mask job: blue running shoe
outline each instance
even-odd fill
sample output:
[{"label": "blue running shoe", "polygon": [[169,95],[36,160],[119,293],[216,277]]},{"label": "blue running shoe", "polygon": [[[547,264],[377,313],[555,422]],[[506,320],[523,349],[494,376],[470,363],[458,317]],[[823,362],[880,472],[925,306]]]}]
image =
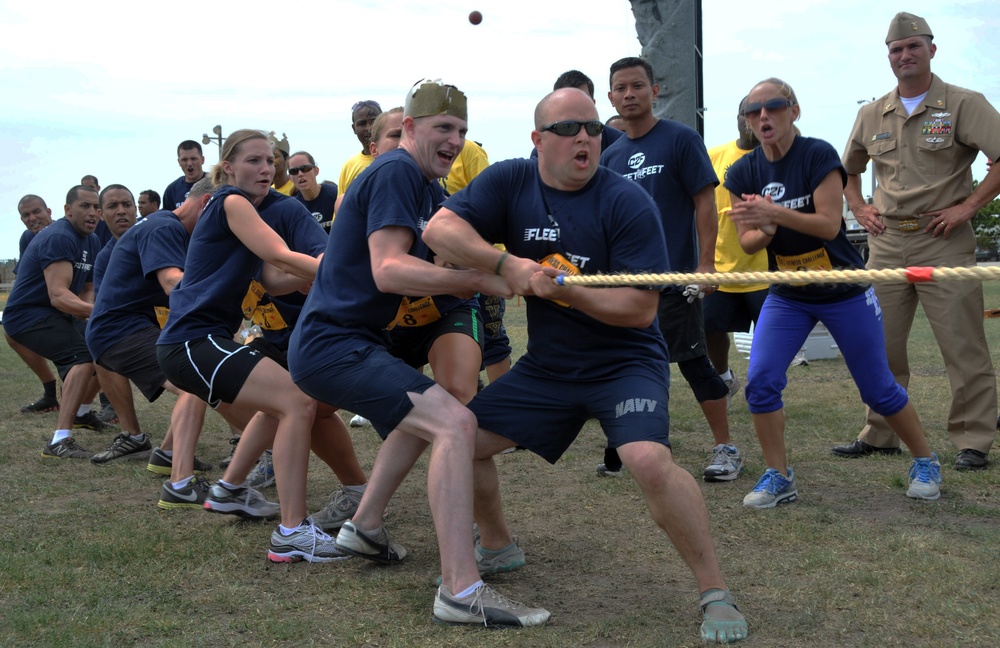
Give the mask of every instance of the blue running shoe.
[{"label": "blue running shoe", "polygon": [[942,480],[938,458],[933,452],[931,457],[914,458],[910,467],[908,475],[909,479],[909,486],[906,495],[911,498],[927,500],[937,500],[940,496],[940,485]]},{"label": "blue running shoe", "polygon": [[781,504],[790,503],[797,500],[797,491],[794,474],[789,466],[787,478],[775,469],[768,468],[758,481],[752,491],[746,495],[743,501],[743,506],[762,509],[773,508]]}]

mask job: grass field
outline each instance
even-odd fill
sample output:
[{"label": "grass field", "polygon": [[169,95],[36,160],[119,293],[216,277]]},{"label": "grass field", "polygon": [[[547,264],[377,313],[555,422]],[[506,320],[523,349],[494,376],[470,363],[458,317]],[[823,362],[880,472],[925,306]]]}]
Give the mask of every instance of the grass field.
[{"label": "grass field", "polygon": [[[524,452],[498,458],[507,515],[529,559],[526,569],[492,579],[501,592],[554,612],[548,628],[494,632],[440,627],[429,620],[439,561],[425,497],[425,463],[421,462],[390,505],[389,528],[412,553],[402,565],[384,569],[359,560],[330,564],[271,565],[264,556],[272,524],[244,523],[199,512],[166,513],[156,508],[161,481],[138,464],[91,465],[85,462],[43,460],[39,454],[55,422],[55,414],[20,416],[17,407],[38,397],[40,386],[5,344],[0,351],[0,439],[2,546],[0,565],[0,646],[93,646],[227,645],[232,646],[696,646],[699,617],[694,579],[649,518],[640,492],[630,478],[606,479],[594,474],[604,446],[600,431],[591,423],[556,467]],[[747,646],[942,646],[995,645],[1000,639],[996,600],[1000,578],[1000,469],[960,474],[950,468],[955,453],[943,431],[950,390],[927,324],[919,315],[911,341],[912,396],[944,468],[943,496],[938,502],[915,502],[904,496],[909,456],[840,461],[829,454],[831,445],[852,440],[863,422],[863,410],[842,359],[791,368],[786,395],[790,462],[798,474],[800,501],[773,511],[746,510],[740,502],[764,468],[744,400],[738,397],[729,413],[734,434],[748,459],[748,472],[734,483],[701,484],[725,574],[752,626]],[[712,440],[690,392],[683,384],[671,392],[672,438],[677,462],[698,476]],[[228,429],[214,413],[206,425],[197,454],[215,464],[228,453]],[[320,508],[337,484],[329,469],[314,459],[309,474],[309,509]],[[162,438],[173,398],[151,405],[136,397],[141,421],[155,440]],[[519,355],[525,346],[524,307],[511,302],[506,323]],[[375,432],[368,428],[353,432],[358,454],[367,469],[377,448]],[[91,451],[104,448],[113,435],[83,432],[79,440]],[[996,364],[1000,359],[1000,320],[985,321]],[[1000,307],[1000,284],[987,284],[986,307]],[[743,376],[747,361],[738,357],[733,365]]]}]

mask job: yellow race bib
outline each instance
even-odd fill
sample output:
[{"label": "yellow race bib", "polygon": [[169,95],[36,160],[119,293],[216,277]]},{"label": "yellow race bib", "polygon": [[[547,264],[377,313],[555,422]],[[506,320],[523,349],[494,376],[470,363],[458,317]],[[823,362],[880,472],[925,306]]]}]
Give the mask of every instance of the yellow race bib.
[{"label": "yellow race bib", "polygon": [[155,306],[154,310],[159,327],[162,329],[164,328],[169,316],[170,309],[167,307],[159,306]]},{"label": "yellow race bib", "polygon": [[[775,259],[779,269],[783,271],[824,270],[829,270],[833,268],[825,247],[805,253],[789,256],[775,255]],[[808,284],[789,284],[793,286],[803,286]]]},{"label": "yellow race bib", "polygon": [[407,297],[403,297],[395,319],[385,328],[390,331],[397,326],[408,327],[420,327],[441,319],[441,315],[435,305],[432,297],[428,296],[411,300]]},{"label": "yellow race bib", "polygon": [[242,304],[244,317],[265,330],[281,330],[289,327],[263,287],[258,281],[252,280]]},{"label": "yellow race bib", "polygon": [[[581,274],[578,268],[559,253],[552,253],[538,262],[543,265],[555,268],[566,275],[573,276]],[[551,300],[557,304],[564,307],[569,307],[569,304],[556,300]]]}]

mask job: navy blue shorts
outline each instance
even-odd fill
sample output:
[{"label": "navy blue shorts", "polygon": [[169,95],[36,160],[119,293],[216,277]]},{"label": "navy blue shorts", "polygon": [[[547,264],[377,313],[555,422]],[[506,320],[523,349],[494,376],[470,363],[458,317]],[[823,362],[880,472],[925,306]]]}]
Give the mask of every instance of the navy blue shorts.
[{"label": "navy blue shorts", "polygon": [[61,379],[65,381],[66,376],[72,367],[93,362],[85,337],[86,322],[67,314],[60,313],[48,316],[24,328],[16,334],[9,337],[35,353],[53,362]]},{"label": "navy blue shorts", "polygon": [[260,351],[238,343],[227,337],[210,335],[208,337],[170,345],[157,345],[157,359],[167,378],[178,388],[197,396],[214,408],[221,402],[233,403],[253,369],[266,357]]},{"label": "navy blue shorts", "polygon": [[705,331],[720,332],[749,332],[751,323],[756,322],[769,291],[766,289],[740,293],[717,291],[706,296],[702,301]]},{"label": "navy blue shorts", "polygon": [[590,382],[560,380],[535,369],[523,356],[502,379],[490,384],[474,398],[468,406],[477,416],[479,427],[513,441],[518,445],[534,452],[551,463],[555,463],[572,443],[588,420],[594,417],[599,421],[611,447],[617,448],[629,442],[654,441],[669,447],[668,387],[665,380],[635,373],[623,374],[610,379]]},{"label": "navy blue shorts", "polygon": [[106,350],[96,361],[99,365],[130,380],[149,402],[153,402],[163,393],[166,377],[157,359],[156,343],[161,331],[158,326],[150,326],[126,336]]},{"label": "navy blue shorts", "polygon": [[299,380],[297,384],[304,393],[317,400],[338,408],[356,413],[368,419],[383,440],[406,417],[413,407],[408,392],[421,394],[434,385],[434,381],[400,359],[390,355],[387,349],[374,344],[351,352],[316,372]]}]

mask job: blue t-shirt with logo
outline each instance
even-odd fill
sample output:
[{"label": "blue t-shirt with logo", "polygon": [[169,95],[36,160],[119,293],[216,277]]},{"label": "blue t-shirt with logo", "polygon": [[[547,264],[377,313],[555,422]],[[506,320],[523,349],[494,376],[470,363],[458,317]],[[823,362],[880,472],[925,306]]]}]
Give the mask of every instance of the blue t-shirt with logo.
[{"label": "blue t-shirt with logo", "polygon": [[[367,240],[371,234],[386,227],[402,227],[413,231],[414,239],[409,254],[431,262],[433,256],[421,237],[424,226],[445,198],[439,182],[427,180],[409,153],[401,148],[382,154],[353,181],[344,198],[330,233],[329,241],[314,284],[308,296],[289,348],[289,364],[293,380],[298,381],[333,363],[339,356],[373,344],[388,346],[387,328],[397,317],[403,296],[379,292],[372,273],[370,252]],[[439,311],[443,314],[468,301],[449,295],[435,295],[433,299]]]},{"label": "blue t-shirt with logo", "polygon": [[337,186],[329,184],[323,183],[319,185],[320,193],[314,199],[310,200],[305,199],[301,192],[297,192],[294,197],[305,206],[315,220],[323,227],[324,231],[329,232],[334,218],[334,209],[337,197]]},{"label": "blue t-shirt with logo", "polygon": [[601,163],[626,178],[639,184],[653,199],[659,209],[672,270],[676,272],[691,272],[698,266],[698,247],[693,196],[705,187],[718,185],[718,180],[702,139],[693,128],[662,118],[649,132],[638,138],[621,137],[605,150],[601,157]]},{"label": "blue t-shirt with logo", "polygon": [[66,261],[72,263],[73,269],[69,290],[79,296],[87,283],[93,282],[93,262],[102,246],[96,234],[81,235],[66,218],[56,221],[39,232],[27,247],[19,265],[19,273],[7,301],[3,315],[3,323],[6,333],[13,335],[46,317],[62,313],[51,304],[43,270],[53,263]]},{"label": "blue t-shirt with logo", "polygon": [[[485,240],[502,244],[515,256],[542,261],[556,252],[583,274],[660,273],[668,271],[670,266],[657,207],[644,191],[603,166],[585,187],[576,191],[563,191],[546,186],[540,179],[536,160],[504,160],[487,168],[464,189],[448,199],[444,206],[468,221]],[[636,367],[655,379],[665,379],[667,360],[666,346],[655,321],[644,329],[607,325],[575,309],[542,298],[527,296],[528,352],[518,362],[530,362],[541,370],[568,380],[600,380],[619,373],[623,367]]]},{"label": "blue t-shirt with logo", "polygon": [[[816,213],[813,193],[827,175],[835,171],[839,173],[842,185],[846,184],[846,173],[841,164],[840,157],[830,144],[820,139],[797,136],[788,152],[779,160],[770,162],[760,148],[750,152],[730,167],[724,186],[735,195],[756,194],[772,197],[773,202],[802,213]],[[829,241],[780,226],[767,246],[770,270],[794,270],[800,267],[832,269],[864,268],[864,261],[846,236],[846,224],[842,220],[837,238]],[[837,301],[863,293],[869,285],[845,284],[810,284],[799,286],[773,284],[769,291],[790,299],[821,303]]]},{"label": "blue t-shirt with logo", "polygon": [[173,210],[181,206],[186,199],[193,185],[207,175],[203,173],[202,176],[193,182],[187,182],[183,175],[168,185],[162,195],[162,208],[169,210]]}]

